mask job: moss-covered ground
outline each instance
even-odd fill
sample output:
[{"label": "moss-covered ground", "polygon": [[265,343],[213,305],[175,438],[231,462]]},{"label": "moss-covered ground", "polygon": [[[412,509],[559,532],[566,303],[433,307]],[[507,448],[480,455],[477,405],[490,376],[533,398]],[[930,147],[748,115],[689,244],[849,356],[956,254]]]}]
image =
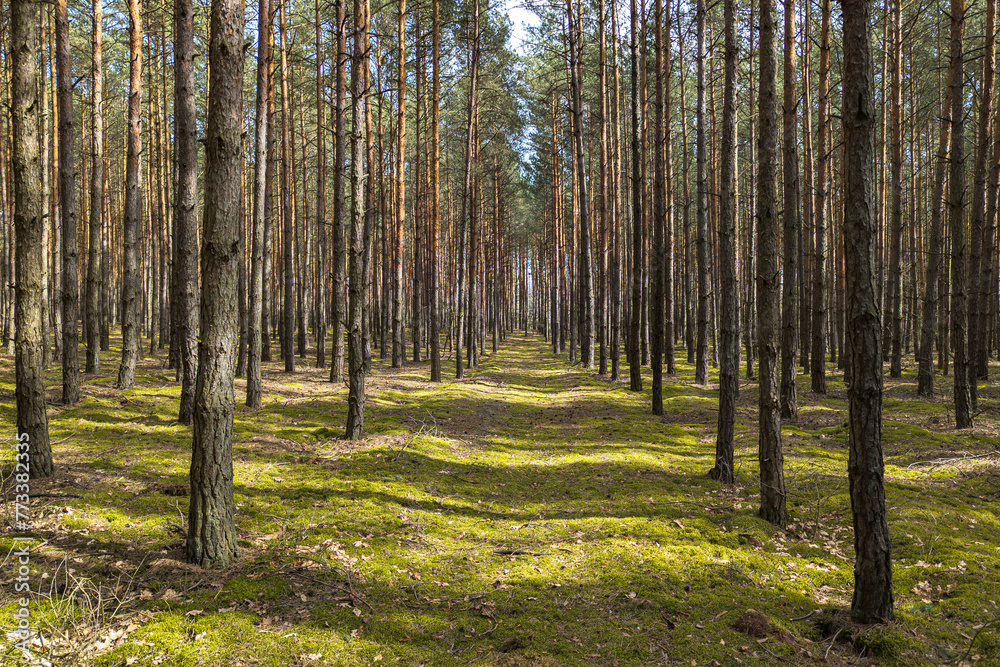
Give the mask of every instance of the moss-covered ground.
[{"label": "moss-covered ground", "polygon": [[[886,626],[859,628],[847,620],[853,584],[853,542],[846,467],[846,395],[840,374],[832,367],[826,396],[811,394],[806,376],[799,378],[800,417],[783,426],[790,524],[781,531],[757,518],[756,384],[743,380],[737,418],[737,486],[722,487],[705,475],[714,459],[718,388],[693,385],[693,368],[683,363],[665,388],[666,416],[649,414],[649,377],[641,394],[570,364],[538,337],[513,336],[462,381],[429,382],[426,363],[393,370],[377,358],[368,381],[367,438],[356,443],[341,440],[347,392],[305,361],[294,376],[267,365],[264,408],[238,411],[235,426],[235,488],[241,559],[225,571],[203,571],[182,562],[191,430],[175,422],[179,389],[161,354],[143,360],[132,391],[114,390],[117,351],[105,355],[104,373],[84,377],[83,402],[70,409],[57,405],[58,368],[50,370],[50,422],[57,476],[32,483],[31,623],[39,631],[29,656],[52,665],[146,666],[329,665],[540,665],[1000,664],[1000,451],[1000,385],[983,385],[975,429],[955,431],[949,406],[950,378],[938,378],[938,400],[917,399],[914,372],[886,382],[884,443],[897,620]],[[13,363],[0,358],[0,428],[11,437],[2,455],[4,499],[0,540],[0,665],[25,664],[25,655],[12,646],[16,611],[12,472],[14,424]]]}]

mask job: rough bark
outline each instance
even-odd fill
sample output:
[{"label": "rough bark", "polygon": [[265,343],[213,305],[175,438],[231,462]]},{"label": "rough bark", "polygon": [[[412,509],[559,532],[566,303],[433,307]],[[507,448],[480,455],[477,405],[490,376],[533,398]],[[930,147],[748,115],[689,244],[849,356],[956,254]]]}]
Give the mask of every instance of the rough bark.
[{"label": "rough bark", "polygon": [[368,46],[368,28],[364,0],[354,0],[353,13],[353,45],[351,75],[352,90],[351,157],[351,182],[352,198],[350,223],[349,276],[348,357],[349,380],[348,415],[345,436],[348,440],[360,439],[364,433],[365,387],[364,357],[362,348],[363,308],[363,268],[365,215],[364,112],[365,103],[364,82],[367,70]]},{"label": "rough bark", "polygon": [[[393,341],[392,364],[394,368],[402,367],[405,360],[404,295],[403,261],[405,250],[405,158],[406,136],[406,98],[407,86],[405,66],[406,62],[405,33],[406,0],[400,0],[398,7],[398,21],[397,30],[398,38],[397,85],[397,109],[396,158],[397,162],[395,178],[395,250],[393,264]],[[461,377],[461,353],[456,358],[459,366],[457,377]],[[460,333],[459,328],[457,349],[461,350]]]},{"label": "rough bark", "polygon": [[844,0],[843,126],[845,147],[844,238],[848,336],[853,379],[849,387],[849,478],[855,540],[855,588],[852,603],[852,618],[862,624],[892,619],[891,544],[886,518],[881,441],[882,405],[882,340],[881,321],[875,288],[874,257],[877,247],[874,192],[875,128],[874,77],[870,39],[870,0]]},{"label": "rough bark", "polygon": [[18,445],[27,442],[29,474],[33,478],[49,477],[54,472],[45,401],[46,392],[43,369],[42,279],[44,263],[42,200],[40,151],[39,147],[36,79],[37,23],[35,2],[31,0],[11,0],[10,17],[11,96],[12,162],[15,246],[15,366]]},{"label": "rough bark", "polygon": [[440,213],[441,203],[440,180],[440,15],[439,0],[432,0],[432,47],[431,144],[431,181],[430,250],[429,329],[431,356],[431,382],[441,382],[440,326],[439,317],[439,279]]},{"label": "rough bark", "polygon": [[722,132],[720,151],[719,250],[721,289],[720,302],[720,378],[719,409],[715,464],[708,474],[714,479],[730,484],[734,482],[734,451],[735,403],[739,386],[739,305],[736,269],[736,238],[738,203],[736,196],[736,83],[738,48],[736,37],[735,0],[724,0],[724,27],[725,51]]},{"label": "rough bark", "polygon": [[582,53],[582,37],[579,33],[577,18],[574,11],[573,0],[566,0],[568,25],[571,95],[571,108],[574,121],[573,126],[575,161],[579,178],[577,186],[577,192],[579,199],[579,277],[580,307],[579,312],[581,328],[580,335],[581,362],[587,370],[594,365],[594,305],[590,209],[586,176],[585,150],[583,136],[582,65],[580,61]]},{"label": "rough bark", "polygon": [[664,54],[663,3],[659,0],[654,0],[655,30],[655,46],[654,77],[655,81],[653,167],[654,171],[653,192],[652,245],[650,251],[650,298],[651,302],[650,325],[650,361],[652,373],[652,414],[663,415],[662,378],[662,351],[664,335],[664,293],[663,241],[665,218],[664,133]]},{"label": "rough bark", "polygon": [[206,148],[204,226],[201,255],[203,280],[198,370],[195,401],[188,539],[186,549],[188,561],[205,568],[225,568],[237,558],[233,480],[232,440],[235,408],[234,375],[237,329],[237,273],[242,254],[240,241],[242,148],[242,116],[244,0],[212,0],[209,57],[210,72]]},{"label": "rough bark", "polygon": [[983,281],[984,255],[989,246],[986,197],[989,190],[987,180],[990,171],[987,164],[992,147],[991,123],[993,112],[993,100],[996,53],[995,29],[997,0],[989,0],[986,4],[985,46],[984,50],[977,144],[973,174],[974,181],[970,230],[971,255],[969,264],[968,319],[968,344],[969,384],[971,405],[974,410],[977,404],[977,385],[980,378],[985,374],[988,345],[987,341],[988,331],[986,319],[983,315],[984,304],[983,293],[991,291],[989,283]]},{"label": "rough bark", "polygon": [[295,222],[292,206],[291,124],[287,33],[286,16],[286,0],[279,0],[281,112],[282,125],[281,144],[281,186],[282,226],[282,307],[283,319],[281,341],[285,372],[295,372],[294,330],[295,322],[295,294],[296,290],[293,246]]},{"label": "rough bark", "polygon": [[798,103],[795,86],[796,76],[796,55],[794,43],[795,25],[795,0],[784,0],[783,117],[783,236],[783,254],[781,320],[781,374],[780,407],[782,419],[794,419],[798,412],[796,387],[799,316],[798,312],[799,290],[798,284],[799,262],[798,252],[801,239],[801,223],[797,115]]},{"label": "rough bark", "polygon": [[320,0],[315,1],[315,35],[317,60],[316,69],[316,126],[317,160],[316,221],[316,247],[317,259],[314,272],[315,280],[313,311],[315,319],[316,347],[316,368],[326,368],[326,278],[325,274],[327,246],[326,239],[327,217],[327,165],[325,111],[326,106],[325,55],[323,40],[323,25]]},{"label": "rough bark", "polygon": [[457,281],[458,293],[456,339],[456,378],[460,379],[464,377],[463,359],[463,339],[466,335],[466,268],[472,269],[474,266],[470,259],[474,249],[465,245],[465,230],[467,220],[471,232],[471,220],[473,201],[473,166],[475,142],[475,121],[477,108],[478,70],[479,63],[480,11],[479,0],[473,0],[473,28],[468,107],[467,112],[466,138],[462,204],[457,241]]},{"label": "rough bark", "polygon": [[829,182],[829,143],[830,47],[831,0],[821,0],[820,68],[819,72],[817,158],[815,188],[814,222],[815,230],[812,305],[812,341],[810,374],[812,392],[826,393],[827,334],[828,322],[826,269],[827,253],[827,197]]},{"label": "rough bark", "polygon": [[784,526],[787,520],[778,390],[778,335],[780,308],[780,274],[778,262],[777,171],[778,144],[775,41],[777,19],[774,0],[760,0],[759,122],[757,204],[757,262],[759,381],[759,453],[761,500],[760,516],[775,525]]},{"label": "rough bark", "polygon": [[181,379],[181,393],[178,420],[183,424],[189,424],[193,421],[195,388],[198,370],[199,299],[198,286],[198,228],[197,209],[198,163],[197,124],[195,94],[193,0],[174,0],[174,91],[175,147],[177,178],[174,206],[174,221],[178,243],[175,254],[176,260],[177,312],[179,317],[178,336]]},{"label": "rough bark", "polygon": [[918,354],[918,396],[933,397],[934,375],[934,348],[935,336],[938,326],[939,285],[944,259],[943,247],[944,241],[942,208],[944,197],[944,188],[951,145],[951,113],[953,89],[959,73],[958,66],[961,62],[953,59],[950,64],[939,130],[939,143],[935,165],[933,189],[931,197],[931,220],[924,288],[921,336]]},{"label": "rough bark", "polygon": [[641,151],[639,131],[638,92],[638,74],[637,15],[636,0],[630,1],[631,115],[632,177],[631,188],[632,220],[632,269],[631,273],[632,287],[631,322],[629,340],[630,391],[642,391],[642,384],[640,358],[640,327],[641,323],[643,248],[642,219],[642,203],[643,185],[641,181]]},{"label": "rough bark", "polygon": [[[344,339],[346,302],[344,288],[346,278],[345,273],[346,246],[345,231],[346,207],[345,188],[347,95],[346,74],[348,53],[346,43],[347,37],[346,0],[336,0],[336,37],[337,47],[336,66],[335,121],[334,192],[332,238],[332,257],[333,263],[331,315],[331,335],[332,343],[330,377],[332,384],[344,381]],[[400,100],[405,104],[405,96]],[[405,135],[405,124],[402,129]]]},{"label": "rough bark", "polygon": [[902,344],[902,265],[901,252],[903,228],[903,182],[902,178],[903,160],[902,79],[902,0],[893,0],[891,18],[892,27],[891,42],[892,56],[889,60],[892,67],[890,95],[891,119],[891,168],[892,202],[890,228],[889,278],[886,309],[890,314],[889,328],[891,333],[890,378],[901,378]]},{"label": "rough bark", "polygon": [[262,344],[264,269],[264,243],[266,179],[267,169],[267,140],[270,121],[267,108],[272,56],[269,39],[264,36],[270,34],[272,28],[270,0],[258,0],[258,31],[254,147],[253,217],[251,231],[251,265],[248,334],[248,363],[246,393],[246,405],[251,408],[261,408],[263,391],[261,370]]},{"label": "rough bark", "polygon": [[966,192],[965,179],[964,127],[965,121],[963,42],[965,11],[965,0],[951,0],[951,39],[950,56],[958,73],[953,82],[951,118],[952,126],[952,144],[949,179],[948,216],[951,252],[951,329],[954,371],[954,395],[956,428],[972,427],[968,366],[968,296],[966,292],[967,262],[967,240],[964,217]]},{"label": "rough bark", "polygon": [[697,309],[697,345],[695,361],[695,383],[706,384],[708,380],[709,309],[711,297],[710,286],[708,205],[707,163],[708,141],[706,134],[707,117],[705,95],[705,61],[707,57],[705,50],[706,10],[705,0],[697,0],[695,9],[696,13],[697,76],[696,113],[696,240],[698,296]]},{"label": "rough bark", "polygon": [[78,355],[79,331],[79,296],[77,242],[77,217],[75,177],[74,117],[72,99],[72,65],[67,4],[66,0],[57,0],[55,6],[55,17],[59,132],[59,189],[62,231],[62,321],[62,359],[63,403],[69,406],[78,403],[80,396],[79,364]]},{"label": "rough bark", "polygon": [[100,369],[101,297],[101,276],[104,185],[104,117],[103,84],[103,0],[93,0],[92,57],[92,81],[91,100],[93,113],[91,139],[92,143],[87,277],[86,302],[86,327],[87,348],[86,373],[98,373]]},{"label": "rough bark", "polygon": [[142,138],[141,116],[142,98],[142,0],[128,0],[130,45],[130,69],[127,128],[127,147],[123,226],[123,245],[121,283],[122,354],[117,383],[119,390],[133,387],[136,367],[140,352],[140,285],[141,275],[139,261],[143,206],[143,196],[140,177],[141,170]]}]

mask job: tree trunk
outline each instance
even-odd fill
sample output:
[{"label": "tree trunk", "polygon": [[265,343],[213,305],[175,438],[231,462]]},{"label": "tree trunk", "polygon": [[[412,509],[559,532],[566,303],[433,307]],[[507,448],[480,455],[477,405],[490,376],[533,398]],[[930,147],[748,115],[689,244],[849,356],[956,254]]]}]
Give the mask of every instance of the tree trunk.
[{"label": "tree trunk", "polygon": [[796,389],[799,314],[798,309],[798,246],[801,240],[800,194],[797,119],[798,100],[795,89],[796,71],[796,55],[794,42],[795,28],[795,0],[784,0],[784,11],[783,142],[783,251],[781,326],[781,376],[780,407],[782,419],[795,419],[798,412]]},{"label": "tree trunk", "polygon": [[719,249],[721,288],[720,303],[720,376],[719,411],[715,466],[708,472],[712,478],[730,484],[734,482],[734,451],[735,403],[739,387],[739,306],[736,270],[736,238],[738,203],[736,196],[736,83],[738,48],[736,37],[736,0],[725,0],[724,11],[725,53],[722,131],[720,165],[719,216]]},{"label": "tree trunk", "polygon": [[261,371],[263,311],[262,295],[266,278],[264,271],[264,244],[266,179],[267,169],[267,142],[270,120],[267,110],[267,101],[270,79],[272,54],[269,39],[264,36],[272,33],[271,0],[258,0],[258,37],[254,142],[254,165],[253,216],[251,238],[251,269],[248,334],[248,360],[246,405],[251,408],[262,407],[262,375]]},{"label": "tree trunk", "polygon": [[891,542],[886,519],[881,442],[882,410],[882,335],[873,268],[873,258],[877,245],[874,212],[875,102],[874,78],[870,40],[870,0],[844,0],[843,126],[845,147],[844,228],[845,268],[849,346],[853,380],[849,387],[849,478],[855,540],[855,585],[851,617],[860,624],[891,620],[893,603],[891,575]]},{"label": "tree trunk", "polygon": [[664,57],[663,4],[660,0],[654,0],[655,30],[655,59],[654,146],[653,165],[654,171],[653,194],[653,227],[650,269],[651,328],[650,335],[650,358],[652,374],[652,414],[663,415],[662,380],[662,351],[664,335],[664,293],[663,241],[665,218],[664,133]]},{"label": "tree trunk", "polygon": [[242,213],[241,178],[243,154],[243,127],[242,104],[243,76],[244,5],[242,0],[212,0],[209,57],[210,73],[206,145],[204,224],[202,262],[203,283],[198,372],[195,401],[188,539],[186,549],[188,561],[205,568],[224,568],[237,559],[232,449],[235,402],[233,369],[236,351],[233,345],[237,334],[237,308],[236,297],[238,264],[242,261],[240,234]]},{"label": "tree trunk", "polygon": [[354,0],[353,17],[354,29],[351,74],[352,87],[351,166],[351,185],[352,195],[349,258],[349,280],[348,359],[349,377],[348,414],[345,437],[349,440],[362,439],[364,432],[365,382],[364,358],[362,344],[364,280],[363,265],[365,222],[364,135],[364,110],[365,98],[364,85],[367,71],[368,45],[368,27],[364,0]]},{"label": "tree trunk", "polygon": [[902,80],[901,76],[902,62],[902,0],[892,0],[892,57],[888,59],[892,63],[891,86],[891,160],[892,202],[890,232],[889,278],[886,309],[890,315],[891,348],[890,357],[890,378],[901,378],[902,344],[902,263],[901,252],[903,228],[903,184],[902,177],[903,159]]},{"label": "tree trunk", "polygon": [[639,129],[638,101],[639,97],[638,82],[637,6],[635,0],[630,0],[631,115],[632,175],[631,189],[632,201],[632,291],[631,322],[629,339],[630,391],[642,391],[640,355],[643,249],[642,216],[642,202],[643,184],[641,180],[641,151]]},{"label": "tree trunk", "polygon": [[[395,249],[393,269],[393,342],[392,365],[396,369],[403,366],[405,359],[404,296],[403,260],[405,251],[405,187],[406,101],[407,83],[405,67],[406,62],[405,47],[405,30],[406,0],[399,0],[398,13],[398,29],[397,94],[398,98],[397,127],[395,202]],[[460,352],[457,359],[459,367],[457,377],[461,377],[461,357]],[[461,349],[459,332],[459,351]]]},{"label": "tree trunk", "polygon": [[316,213],[316,232],[317,260],[315,270],[315,296],[313,304],[317,349],[316,368],[326,368],[326,277],[325,273],[327,244],[326,240],[327,212],[326,208],[327,180],[326,131],[325,120],[326,97],[325,72],[325,55],[323,41],[323,26],[320,0],[316,0],[315,7],[316,24],[315,28],[317,61],[316,66],[316,115],[317,169]]},{"label": "tree trunk", "polygon": [[274,51],[273,24],[273,0],[267,0],[270,10],[268,14],[269,22],[267,37],[267,47],[268,53],[267,120],[264,179],[265,183],[264,200],[263,258],[262,267],[263,281],[261,305],[261,362],[270,362],[272,358],[271,344],[272,328],[272,307],[276,298],[274,294],[274,284],[272,279],[274,227],[273,223],[274,199],[273,195],[274,147],[274,92],[273,57]]},{"label": "tree trunk", "polygon": [[695,384],[708,384],[708,356],[710,287],[710,269],[708,263],[709,251],[707,163],[708,141],[706,136],[705,77],[705,36],[706,10],[705,0],[696,0],[697,81],[696,110],[696,221],[697,229],[696,240],[698,292],[697,315],[697,345],[695,363]]},{"label": "tree trunk", "polygon": [[951,251],[951,328],[954,365],[954,393],[956,428],[972,427],[968,366],[968,325],[966,283],[967,269],[967,244],[964,215],[965,195],[964,119],[965,113],[964,87],[963,38],[965,11],[965,0],[951,0],[951,59],[958,71],[952,94],[952,147],[950,164],[948,210]]},{"label": "tree trunk", "polygon": [[176,167],[178,172],[174,206],[174,221],[177,239],[176,262],[177,311],[179,315],[178,340],[180,348],[181,390],[179,420],[182,424],[192,424],[198,365],[198,337],[199,333],[198,304],[198,222],[197,215],[198,155],[195,89],[193,7],[192,0],[174,0],[174,49],[175,97],[174,102]]},{"label": "tree trunk", "polygon": [[432,90],[431,103],[432,107],[431,128],[431,190],[432,195],[430,223],[430,288],[429,292],[430,306],[430,314],[431,382],[441,382],[440,334],[439,321],[439,248],[441,195],[440,189],[440,29],[439,0],[432,0]]},{"label": "tree trunk", "polygon": [[758,342],[760,379],[759,390],[759,450],[761,501],[760,516],[775,525],[784,526],[787,520],[778,392],[778,336],[780,301],[780,275],[778,263],[777,176],[777,112],[775,38],[777,21],[774,0],[760,0],[760,36],[759,119],[757,213]]},{"label": "tree trunk", "polygon": [[567,8],[571,88],[571,107],[574,120],[573,126],[575,155],[578,175],[579,216],[579,250],[580,264],[579,268],[581,339],[580,351],[582,365],[588,369],[594,366],[594,304],[592,255],[591,251],[589,203],[587,192],[586,165],[582,130],[583,120],[582,81],[582,35],[579,35],[577,18],[574,14],[573,0],[566,0]]},{"label": "tree trunk", "polygon": [[67,4],[66,0],[57,0],[55,7],[57,76],[59,116],[59,187],[61,211],[63,268],[62,275],[62,317],[63,321],[62,348],[63,403],[67,405],[77,404],[80,398],[78,347],[79,292],[77,250],[77,221],[75,175],[74,117],[72,99],[72,65]]},{"label": "tree trunk", "polygon": [[128,0],[130,20],[130,75],[128,109],[127,157],[126,162],[122,269],[121,280],[122,287],[121,314],[123,343],[121,363],[118,376],[117,387],[122,390],[131,388],[134,383],[135,371],[140,352],[140,239],[143,210],[142,191],[140,182],[142,145],[141,113],[142,109],[142,0]]},{"label": "tree trunk", "polygon": [[86,304],[86,327],[87,349],[86,372],[96,374],[100,368],[101,296],[101,250],[102,242],[104,185],[104,142],[103,57],[103,0],[93,0],[92,67],[92,83],[91,100],[93,112],[92,121],[92,146],[87,277]]},{"label": "tree trunk", "polygon": [[815,232],[812,307],[811,387],[813,392],[826,393],[826,345],[828,322],[826,273],[827,249],[827,196],[829,181],[828,170],[830,149],[828,136],[829,128],[830,46],[831,0],[821,0],[821,27],[818,113],[817,162],[816,170],[814,218]]},{"label": "tree trunk", "polygon": [[28,471],[31,478],[49,477],[54,471],[49,437],[45,398],[46,393],[43,369],[42,302],[45,297],[42,287],[44,261],[42,201],[46,193],[42,192],[38,132],[36,76],[37,22],[37,4],[31,0],[12,0],[10,6],[10,46],[8,52],[12,62],[11,78],[12,161],[15,245],[15,360],[18,452],[18,471],[22,471],[26,449]]},{"label": "tree trunk", "polygon": [[296,290],[293,249],[294,227],[294,216],[292,206],[291,142],[291,116],[289,112],[288,50],[287,41],[286,6],[287,0],[279,0],[281,103],[282,130],[281,139],[281,167],[282,235],[283,321],[281,341],[285,372],[295,372],[294,328],[295,324],[295,294]]},{"label": "tree trunk", "polygon": [[988,190],[987,181],[989,173],[987,162],[992,147],[990,127],[993,111],[993,96],[996,53],[995,25],[997,0],[989,0],[986,4],[985,46],[984,50],[982,84],[980,107],[978,143],[975,159],[972,209],[970,231],[971,253],[969,265],[968,320],[968,341],[969,387],[972,410],[977,406],[977,384],[988,366],[986,352],[988,348],[986,320],[983,316],[983,292],[989,291],[989,283],[983,282],[984,251],[988,248],[987,214],[986,195]]},{"label": "tree trunk", "polygon": [[953,89],[960,74],[959,68],[960,60],[951,59],[939,132],[939,144],[934,174],[933,192],[931,198],[931,223],[928,260],[926,265],[920,347],[918,354],[918,396],[933,398],[934,373],[933,360],[935,336],[938,326],[939,286],[944,257],[944,239],[942,213],[945,181],[950,152],[951,136],[951,113]]},{"label": "tree trunk", "polygon": [[1000,347],[1000,338],[998,334],[997,310],[998,304],[996,275],[994,268],[997,261],[997,192],[1000,185],[1000,113],[994,113],[993,142],[993,150],[988,179],[987,210],[983,233],[984,233],[980,304],[980,315],[983,321],[982,328],[983,342],[979,360],[979,379],[989,381],[988,362],[992,340]]},{"label": "tree trunk", "polygon": [[457,285],[458,289],[457,306],[456,351],[456,378],[460,379],[464,377],[463,359],[463,339],[466,335],[466,312],[465,308],[466,294],[466,267],[469,267],[469,282],[472,282],[471,270],[475,266],[471,260],[473,249],[465,244],[466,221],[470,221],[469,232],[472,226],[470,218],[472,214],[474,145],[477,102],[480,24],[480,9],[479,0],[473,0],[473,27],[467,119],[462,208],[457,239]]}]

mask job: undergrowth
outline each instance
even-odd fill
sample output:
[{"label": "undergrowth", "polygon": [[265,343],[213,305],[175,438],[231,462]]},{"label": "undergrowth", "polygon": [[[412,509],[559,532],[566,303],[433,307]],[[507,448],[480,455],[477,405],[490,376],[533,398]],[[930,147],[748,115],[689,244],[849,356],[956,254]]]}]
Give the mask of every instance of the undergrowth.
[{"label": "undergrowth", "polygon": [[[513,337],[463,380],[431,385],[426,363],[393,370],[376,358],[368,384],[367,438],[357,443],[340,440],[346,416],[346,389],[324,381],[326,371],[309,368],[289,377],[274,364],[266,367],[264,407],[236,415],[234,460],[241,560],[225,571],[204,571],[183,563],[191,431],[175,422],[179,391],[161,353],[142,361],[134,390],[116,391],[113,363],[97,376],[84,376],[83,401],[76,407],[49,406],[57,476],[32,483],[31,619],[37,631],[28,656],[13,648],[15,620],[12,466],[14,447],[3,449],[3,585],[0,589],[0,664],[25,664],[28,658],[54,665],[434,665],[887,664],[1000,664],[999,452],[1000,387],[982,385],[976,428],[961,433],[951,428],[946,395],[950,378],[938,378],[939,400],[916,399],[914,372],[886,382],[884,442],[897,619],[889,625],[863,629],[848,620],[853,581],[853,540],[846,469],[846,391],[832,368],[827,396],[811,394],[806,376],[799,376],[800,417],[783,425],[790,525],[781,531],[757,518],[756,384],[743,381],[737,412],[737,485],[722,487],[705,475],[713,462],[718,387],[693,385],[693,368],[683,363],[664,389],[665,416],[649,415],[649,388],[638,394],[552,354],[539,337]],[[0,359],[0,419],[7,434],[14,430],[13,362]],[[58,369],[51,369],[48,385],[58,387]]]}]

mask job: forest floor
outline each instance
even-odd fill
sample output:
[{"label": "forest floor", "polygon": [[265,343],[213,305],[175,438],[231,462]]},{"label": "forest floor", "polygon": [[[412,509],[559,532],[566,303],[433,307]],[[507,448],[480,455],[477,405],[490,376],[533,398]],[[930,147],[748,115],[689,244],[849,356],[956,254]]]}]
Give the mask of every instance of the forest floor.
[{"label": "forest floor", "polygon": [[[179,390],[162,354],[142,360],[134,390],[114,390],[117,350],[104,355],[104,374],[84,377],[83,402],[72,409],[58,406],[59,369],[50,370],[50,424],[57,475],[32,482],[31,624],[41,631],[30,651],[37,664],[122,666],[457,665],[715,665],[1000,664],[1000,384],[985,386],[975,429],[957,432],[949,408],[950,378],[938,378],[938,400],[918,400],[913,368],[900,380],[886,380],[884,442],[897,620],[887,626],[857,627],[847,619],[853,584],[853,541],[846,464],[846,397],[841,374],[833,372],[826,396],[811,394],[806,376],[799,375],[800,417],[782,425],[790,525],[782,531],[757,518],[756,385],[743,380],[737,412],[737,486],[724,487],[706,477],[714,459],[718,386],[694,386],[692,367],[683,363],[664,389],[666,416],[649,414],[649,376],[638,394],[554,355],[538,336],[512,336],[464,380],[430,385],[426,362],[392,370],[379,359],[368,381],[367,437],[359,442],[342,441],[347,389],[324,382],[327,373],[304,359],[293,376],[266,365],[264,408],[236,415],[234,457],[240,562],[223,571],[204,571],[183,562],[191,433],[175,421]],[[26,663],[14,646],[13,446],[2,452],[3,503],[0,507],[0,665]],[[14,442],[13,361],[0,359],[0,425]]]}]

